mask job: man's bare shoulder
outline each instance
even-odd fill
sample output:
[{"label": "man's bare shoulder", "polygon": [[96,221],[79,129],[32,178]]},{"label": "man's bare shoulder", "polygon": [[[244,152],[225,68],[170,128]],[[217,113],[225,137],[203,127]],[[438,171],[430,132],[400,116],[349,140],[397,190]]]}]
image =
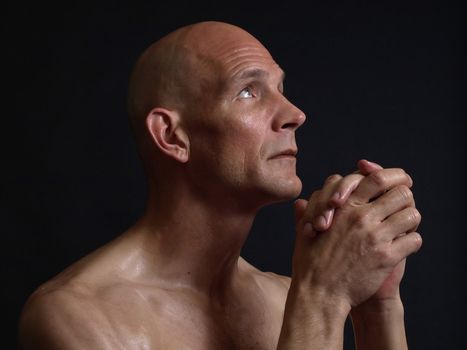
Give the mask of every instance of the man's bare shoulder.
[{"label": "man's bare shoulder", "polygon": [[282,275],[272,272],[266,272],[259,269],[254,266],[248,262],[244,258],[240,258],[239,264],[243,270],[251,274],[267,283],[267,282],[275,284],[279,287],[282,287],[288,289],[290,285],[291,278],[287,276]]},{"label": "man's bare shoulder", "polygon": [[83,348],[89,345],[97,346],[102,338],[99,332],[108,332],[109,328],[105,327],[106,323],[105,317],[96,309],[90,292],[85,286],[75,285],[57,287],[51,288],[50,283],[46,283],[31,295],[25,305],[21,316],[19,328],[21,349],[54,349],[73,348]]},{"label": "man's bare shoulder", "polygon": [[[19,329],[21,349],[56,349],[113,348],[126,347],[119,343],[127,331],[137,328],[125,314],[132,309],[139,311],[144,310],[142,299],[138,290],[135,285],[122,276],[111,247],[107,246],[99,249],[79,260],[39,287],[28,299],[23,308],[20,320]],[[127,329],[121,330],[122,324]],[[115,320],[123,320],[116,324]]]},{"label": "man's bare shoulder", "polygon": [[265,272],[260,270],[247,262],[243,258],[241,262],[242,269],[251,275],[258,286],[265,291],[266,295],[270,296],[272,301],[278,304],[282,308],[284,307],[290,285],[291,278],[289,277],[272,272]]},{"label": "man's bare shoulder", "polygon": [[[138,348],[137,344],[130,344],[136,338],[143,342],[148,341],[147,335],[140,324],[153,325],[157,324],[156,317],[160,309],[157,305],[162,303],[163,298],[153,291],[150,295],[151,299],[150,306],[146,298],[149,293],[144,293],[144,288],[139,288],[124,281],[115,280],[114,284],[88,285],[80,281],[72,280],[59,284],[53,280],[48,282],[33,293],[24,306],[19,326],[21,349],[85,349],[118,348],[127,349]],[[157,336],[157,332],[153,332],[151,336]]]}]

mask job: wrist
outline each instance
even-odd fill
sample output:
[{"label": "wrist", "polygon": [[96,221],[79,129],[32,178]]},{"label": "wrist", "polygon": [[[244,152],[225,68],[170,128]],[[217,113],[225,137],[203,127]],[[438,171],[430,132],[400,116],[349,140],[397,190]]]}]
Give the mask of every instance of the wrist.
[{"label": "wrist", "polygon": [[363,314],[370,316],[374,315],[375,316],[389,314],[399,314],[403,315],[404,309],[402,301],[399,296],[394,298],[376,299],[370,299],[353,308],[350,312],[351,316]]},{"label": "wrist", "polygon": [[308,348],[313,345],[318,348],[329,349],[342,349],[343,345],[343,337],[345,321],[350,311],[350,304],[343,301],[331,300],[326,294],[319,290],[308,287],[307,284],[298,285],[293,279],[287,298],[278,349],[287,349],[291,348],[296,349]]},{"label": "wrist", "polygon": [[371,327],[378,327],[383,324],[403,322],[404,318],[404,309],[402,301],[397,299],[370,300],[359,305],[350,311],[351,318],[353,323],[357,323]]},{"label": "wrist", "polygon": [[318,314],[331,322],[340,322],[344,323],[351,310],[351,304],[344,298],[339,298],[335,296],[331,296],[325,289],[308,285],[308,283],[296,283],[292,281],[289,291],[289,293],[287,301],[300,306],[300,310],[316,315]]},{"label": "wrist", "polygon": [[407,345],[404,322],[404,310],[403,305],[400,299],[383,299],[381,300],[370,300],[352,309],[350,313],[355,335],[356,344],[358,349],[376,349],[380,350],[407,349]]}]

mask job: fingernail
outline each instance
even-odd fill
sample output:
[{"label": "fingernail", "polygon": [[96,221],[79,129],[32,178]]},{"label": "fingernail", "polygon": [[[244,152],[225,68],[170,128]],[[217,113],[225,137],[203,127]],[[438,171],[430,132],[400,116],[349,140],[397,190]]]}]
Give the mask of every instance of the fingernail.
[{"label": "fingernail", "polygon": [[329,225],[332,212],[331,210],[326,210],[328,211],[325,211],[324,215],[325,225],[327,226]]},{"label": "fingernail", "polygon": [[321,227],[319,228],[325,227],[327,226],[327,222],[326,215],[327,214],[322,215],[318,217],[316,223]]}]

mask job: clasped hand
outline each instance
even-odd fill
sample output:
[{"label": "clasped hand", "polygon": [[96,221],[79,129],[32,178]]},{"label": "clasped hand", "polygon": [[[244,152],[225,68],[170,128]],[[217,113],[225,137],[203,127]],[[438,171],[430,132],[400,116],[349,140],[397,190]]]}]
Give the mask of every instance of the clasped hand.
[{"label": "clasped hand", "polygon": [[314,192],[308,201],[300,199],[295,202],[295,207],[297,234],[293,262],[293,283],[297,283],[323,295],[331,302],[348,305],[349,309],[366,302],[399,298],[399,285],[404,274],[405,258],[419,249],[422,242],[420,235],[415,232],[421,220],[420,214],[416,209],[411,188],[413,183],[409,175],[402,169],[383,169],[377,164],[362,160],[358,162],[359,171],[344,177],[337,175],[330,176],[325,182],[322,189]]}]

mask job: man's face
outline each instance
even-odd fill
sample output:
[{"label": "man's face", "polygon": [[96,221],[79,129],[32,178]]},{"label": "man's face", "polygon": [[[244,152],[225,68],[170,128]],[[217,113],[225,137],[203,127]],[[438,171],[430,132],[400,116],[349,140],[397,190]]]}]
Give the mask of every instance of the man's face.
[{"label": "man's face", "polygon": [[207,181],[217,194],[224,192],[232,199],[239,196],[260,205],[281,200],[291,199],[301,192],[301,182],[296,173],[296,152],[295,131],[305,120],[304,114],[283,96],[283,72],[274,61],[267,50],[257,41],[242,31],[237,37],[232,34],[229,39],[216,43],[205,59],[210,62],[205,70],[204,88],[201,92],[189,126],[191,164],[200,184]]}]

